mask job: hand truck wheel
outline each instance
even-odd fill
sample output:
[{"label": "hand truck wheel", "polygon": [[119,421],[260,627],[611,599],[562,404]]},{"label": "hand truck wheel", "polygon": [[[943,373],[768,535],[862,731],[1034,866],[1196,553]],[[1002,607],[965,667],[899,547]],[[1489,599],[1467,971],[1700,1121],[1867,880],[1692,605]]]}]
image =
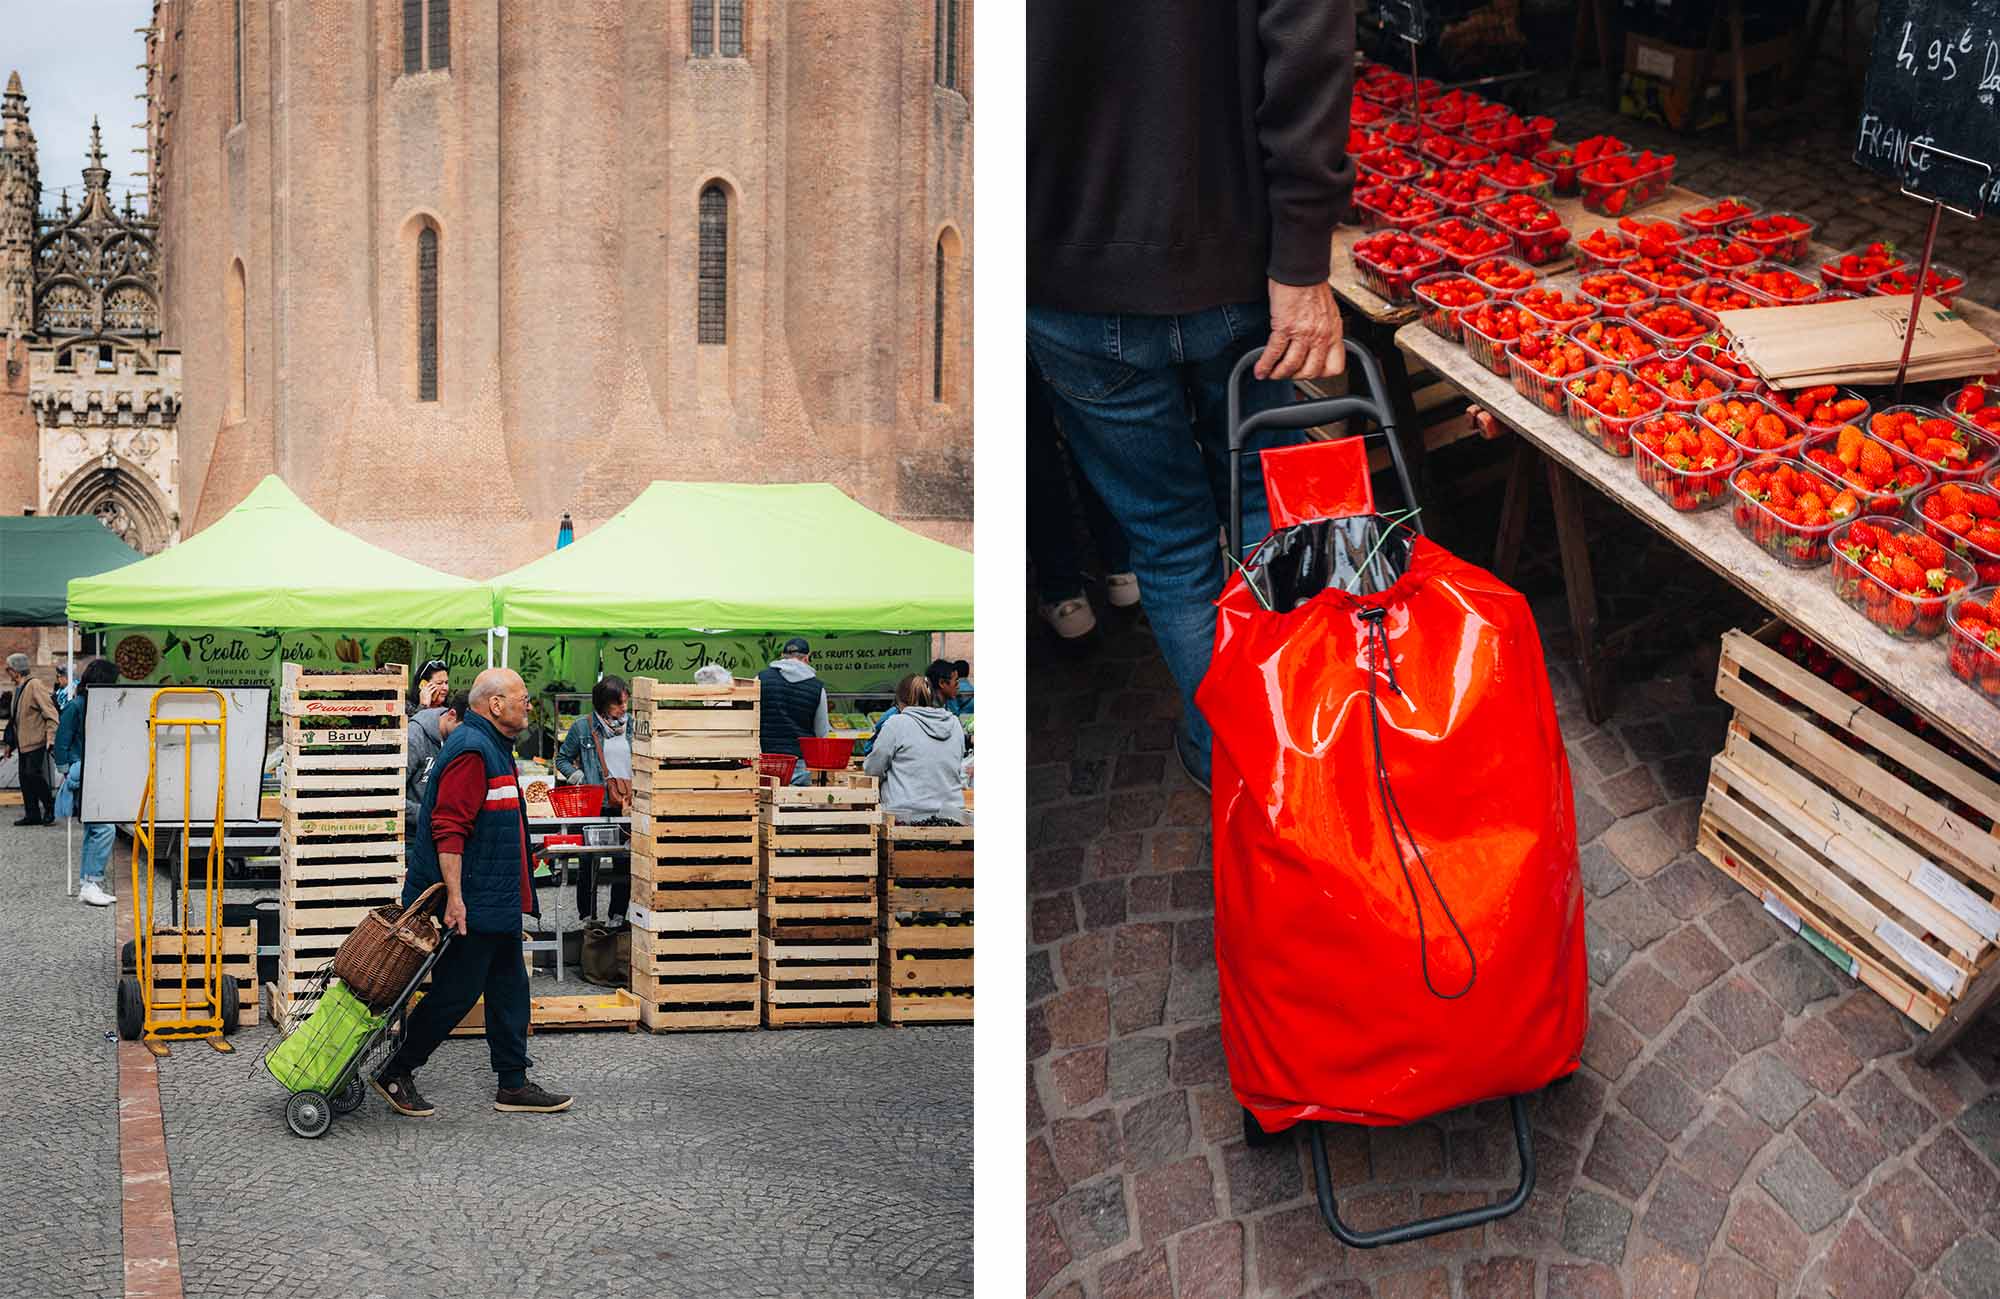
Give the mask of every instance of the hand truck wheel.
[{"label": "hand truck wheel", "polygon": [[358,1072],[331,1098],[330,1103],[335,1114],[344,1115],[352,1113],[360,1107],[366,1097],[366,1083]]},{"label": "hand truck wheel", "polygon": [[234,977],[224,974],[220,982],[220,994],[219,1015],[222,1025],[222,1031],[226,1035],[235,1033],[239,1027],[241,1011],[240,990]]},{"label": "hand truck wheel", "polygon": [[130,1041],[138,1040],[143,1032],[145,1011],[140,985],[133,975],[127,974],[120,977],[117,988],[116,1016],[118,1032],[123,1039]]},{"label": "hand truck wheel", "polygon": [[136,971],[136,941],[127,939],[121,946],[119,954],[121,972],[132,973]]},{"label": "hand truck wheel", "polygon": [[332,1122],[333,1112],[330,1102],[323,1093],[309,1090],[292,1094],[286,1103],[286,1118],[288,1126],[298,1136],[309,1139],[318,1138],[328,1130]]},{"label": "hand truck wheel", "polygon": [[1278,1133],[1266,1133],[1248,1107],[1242,1107],[1243,1134],[1246,1145],[1252,1148],[1264,1148],[1274,1146],[1289,1139],[1293,1130],[1288,1128]]}]

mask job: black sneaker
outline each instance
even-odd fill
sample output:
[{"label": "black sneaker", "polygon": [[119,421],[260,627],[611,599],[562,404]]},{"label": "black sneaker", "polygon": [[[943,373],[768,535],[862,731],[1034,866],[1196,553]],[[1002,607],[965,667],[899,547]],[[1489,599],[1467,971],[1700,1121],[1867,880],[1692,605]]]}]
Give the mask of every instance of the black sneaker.
[{"label": "black sneaker", "polygon": [[397,1113],[407,1116],[424,1117],[433,1115],[436,1111],[415,1088],[413,1076],[407,1073],[396,1076],[377,1076],[371,1080],[371,1085]]},{"label": "black sneaker", "polygon": [[572,1097],[550,1093],[530,1081],[519,1088],[497,1088],[494,1107],[497,1111],[513,1113],[554,1113],[566,1110],[572,1105]]}]

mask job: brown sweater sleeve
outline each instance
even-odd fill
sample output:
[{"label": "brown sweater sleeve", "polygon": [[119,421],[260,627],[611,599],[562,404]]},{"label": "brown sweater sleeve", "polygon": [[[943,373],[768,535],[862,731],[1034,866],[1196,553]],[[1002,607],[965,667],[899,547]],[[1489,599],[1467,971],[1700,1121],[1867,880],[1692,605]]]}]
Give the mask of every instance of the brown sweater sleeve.
[{"label": "brown sweater sleeve", "polygon": [[1345,152],[1354,75],[1355,7],[1353,0],[1259,0],[1258,34],[1263,53],[1263,87],[1255,124],[1263,152],[1271,226],[1268,277],[1285,284],[1308,285],[1325,281],[1330,268],[1330,239],[1349,202],[1355,171]]}]

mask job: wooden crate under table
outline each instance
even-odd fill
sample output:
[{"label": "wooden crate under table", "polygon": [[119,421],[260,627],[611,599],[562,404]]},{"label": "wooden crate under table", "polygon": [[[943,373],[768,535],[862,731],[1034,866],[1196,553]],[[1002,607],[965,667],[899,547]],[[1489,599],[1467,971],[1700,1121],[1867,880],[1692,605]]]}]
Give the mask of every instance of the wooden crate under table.
[{"label": "wooden crate under table", "polygon": [[[2000,784],[1850,698],[1759,639],[1735,630],[1724,635],[1716,693],[1736,710],[1725,748],[1713,761],[1698,834],[1701,852],[1854,977],[1931,1032],[1916,1054],[1926,1063],[1943,1051],[2000,993]],[[1911,772],[1925,789],[1883,764]]]},{"label": "wooden crate under table", "polygon": [[763,930],[770,936],[783,939],[826,941],[863,941],[873,938],[879,912],[877,847],[881,817],[877,790],[844,786],[781,786],[764,790],[766,798],[763,849],[764,875]]}]

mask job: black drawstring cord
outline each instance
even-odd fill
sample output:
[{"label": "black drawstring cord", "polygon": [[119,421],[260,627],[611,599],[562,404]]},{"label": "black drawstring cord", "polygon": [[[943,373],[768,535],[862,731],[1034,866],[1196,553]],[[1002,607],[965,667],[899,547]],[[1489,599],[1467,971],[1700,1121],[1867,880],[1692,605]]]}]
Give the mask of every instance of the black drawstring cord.
[{"label": "black drawstring cord", "polygon": [[[1477,978],[1476,955],[1440,890],[1413,833],[1409,829],[1392,788],[1382,746],[1376,682],[1377,670],[1386,674],[1390,689],[1399,696],[1403,694],[1397,681],[1384,624],[1386,610],[1379,606],[1361,607],[1357,616],[1365,624],[1370,654],[1369,675],[1369,713],[1374,750],[1378,794],[1392,842],[1415,912],[1419,932],[1420,962],[1424,981],[1431,994],[1441,1000],[1455,1000],[1468,994]],[[1448,994],[1439,991],[1429,972],[1427,936],[1421,899],[1408,868],[1401,839],[1407,838],[1426,880],[1467,955],[1470,966],[1467,981],[1460,990]]]}]

